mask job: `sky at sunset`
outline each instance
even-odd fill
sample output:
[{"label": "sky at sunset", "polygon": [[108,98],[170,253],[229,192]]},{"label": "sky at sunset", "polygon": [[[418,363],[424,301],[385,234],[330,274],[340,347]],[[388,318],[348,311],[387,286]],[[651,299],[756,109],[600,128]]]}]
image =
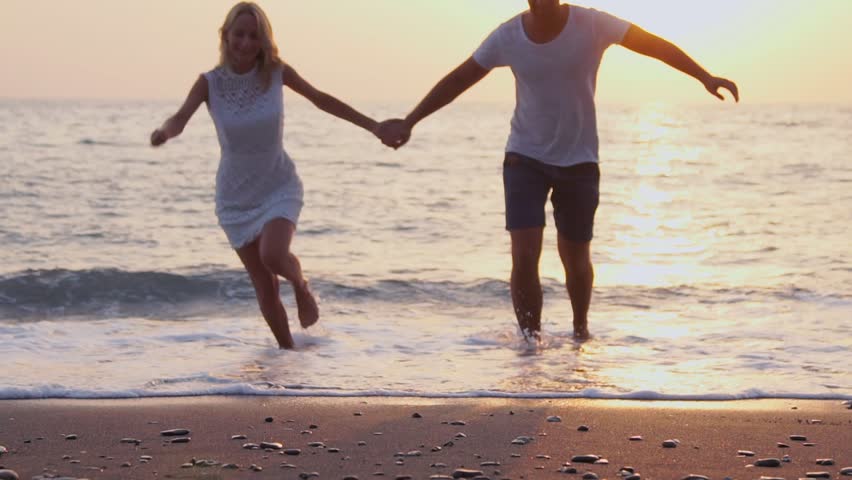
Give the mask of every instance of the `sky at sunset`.
[{"label": "sky at sunset", "polygon": [[[182,99],[198,73],[212,68],[218,59],[218,29],[233,1],[213,0],[117,0],[3,0],[0,21],[0,59],[4,71],[0,85],[0,98]],[[320,1],[271,0],[259,2],[270,17],[282,56],[314,85],[347,101],[418,101],[439,78],[468,57],[492,29],[528,6],[525,0],[336,0]],[[710,72],[738,82],[744,103],[810,102],[852,103],[852,54],[848,54],[848,28],[852,23],[852,0],[719,0],[712,2],[673,0],[587,0],[577,4],[611,12],[679,45]],[[633,102],[709,103],[717,101],[705,93],[697,82],[659,63],[615,46],[607,52],[599,77],[598,100],[602,102]],[[511,101],[514,96],[510,71],[500,68],[464,96],[464,100]]]}]

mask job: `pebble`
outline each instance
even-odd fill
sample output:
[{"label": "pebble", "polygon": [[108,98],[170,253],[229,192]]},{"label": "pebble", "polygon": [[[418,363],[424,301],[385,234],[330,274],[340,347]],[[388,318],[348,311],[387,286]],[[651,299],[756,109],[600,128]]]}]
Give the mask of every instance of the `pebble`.
[{"label": "pebble", "polygon": [[274,418],[272,417],[266,417],[265,420],[266,423],[272,423],[274,420]]},{"label": "pebble", "polygon": [[670,439],[663,442],[662,441],[662,446],[665,448],[675,448],[677,447],[679,442]]},{"label": "pebble", "polygon": [[478,470],[466,469],[460,469],[455,470],[452,475],[453,478],[472,478],[480,476],[483,476],[483,472]]},{"label": "pebble", "polygon": [[637,474],[630,474],[630,475],[624,478],[624,480],[641,480],[641,475]]},{"label": "pebble", "polygon": [[806,475],[807,478],[831,478],[831,474],[828,472],[807,472]]},{"label": "pebble", "polygon": [[125,462],[121,464],[120,467],[124,468],[128,468],[132,466],[133,465],[129,462]]},{"label": "pebble", "polygon": [[642,441],[643,439],[643,437],[638,435],[636,436],[632,436],[628,439],[631,441]]},{"label": "pebble", "polygon": [[78,439],[78,435],[74,434],[69,434],[64,436],[65,440],[76,440]]},{"label": "pebble", "polygon": [[570,474],[574,474],[578,473],[577,469],[575,467],[569,466],[562,466],[558,471],[558,473]]},{"label": "pebble", "polygon": [[431,448],[431,452],[437,452],[442,450],[442,447],[440,446],[435,446]]},{"label": "pebble", "polygon": [[260,449],[260,445],[259,445],[255,443],[246,443],[242,445],[242,447],[243,449],[254,450]]},{"label": "pebble", "polygon": [[359,478],[357,476],[353,475],[347,475],[343,477],[343,480],[359,480]]},{"label": "pebble", "polygon": [[758,479],[761,480],[786,480],[782,477],[776,477],[762,476]]},{"label": "pebble", "polygon": [[239,434],[237,435],[233,435],[231,436],[231,440],[243,440],[247,439],[247,436],[243,434]]},{"label": "pebble", "polygon": [[625,466],[621,468],[619,473],[624,472],[625,472],[628,474],[633,474],[635,473],[635,469],[633,467],[627,466]]},{"label": "pebble", "polygon": [[784,455],[782,458],[782,462],[788,463],[792,462],[792,458],[788,455]]},{"label": "pebble", "polygon": [[434,463],[429,466],[432,468],[445,468],[448,466],[444,463]]},{"label": "pebble", "polygon": [[160,432],[161,436],[185,436],[190,434],[190,431],[187,429],[172,429],[168,430],[165,430]]},{"label": "pebble", "polygon": [[263,470],[263,468],[262,467],[255,464],[251,464],[249,467],[249,469],[255,472],[259,472]]},{"label": "pebble", "polygon": [[4,446],[0,445],[0,456],[1,456],[6,453],[8,453],[8,449]]},{"label": "pebble", "polygon": [[320,476],[318,472],[303,472],[299,474],[299,478],[303,480],[304,480]]},{"label": "pebble", "polygon": [[481,462],[480,466],[482,467],[493,466],[499,466],[502,464],[498,461],[484,461],[486,462]]},{"label": "pebble", "polygon": [[322,442],[312,442],[308,443],[309,448],[310,447],[317,448],[325,448],[325,444]]},{"label": "pebble", "polygon": [[142,443],[142,441],[138,439],[132,438],[124,438],[120,440],[120,443],[125,444],[133,444],[138,445]]},{"label": "pebble", "polygon": [[746,450],[738,450],[737,455],[743,457],[752,457],[756,455],[755,452]]},{"label": "pebble", "polygon": [[300,449],[294,448],[292,448],[283,450],[284,455],[296,456],[300,455],[301,451]]},{"label": "pebble", "polygon": [[332,453],[339,453],[341,449],[334,447],[327,449],[327,452]]},{"label": "pebble", "polygon": [[548,460],[551,459],[551,456],[543,454],[540,454],[535,456],[536,459],[544,459]]},{"label": "pebble", "polygon": [[439,474],[434,474],[436,475],[432,475],[428,478],[431,480],[453,480],[453,477],[447,475]]},{"label": "pebble", "polygon": [[608,465],[609,463],[608,459],[602,458],[593,463],[600,465]]},{"label": "pebble", "polygon": [[308,428],[312,430],[314,430],[319,428],[319,426],[315,424],[310,424]]},{"label": "pebble", "polygon": [[150,461],[154,458],[151,456],[147,455],[143,455],[139,457],[140,461]]},{"label": "pebble", "polygon": [[777,445],[778,448],[790,448],[790,446],[789,445],[784,443],[778,442]]},{"label": "pebble", "polygon": [[239,465],[232,463],[225,463],[227,464],[223,464],[221,468],[224,469],[239,469]]},{"label": "pebble", "polygon": [[422,418],[422,415],[419,413],[416,412],[412,414],[412,418]]},{"label": "pebble", "polygon": [[809,442],[805,442],[805,443],[801,444],[806,447],[813,447],[817,444]]},{"label": "pebble", "polygon": [[839,471],[840,475],[847,476],[852,476],[852,467],[845,467]]},{"label": "pebble", "polygon": [[598,480],[599,478],[597,474],[593,472],[586,472],[582,477],[583,480]]},{"label": "pebble", "polygon": [[261,449],[265,449],[280,450],[283,448],[283,444],[282,444],[278,442],[261,442],[260,447]]},{"label": "pebble", "polygon": [[357,444],[359,446],[365,446],[368,444],[364,441],[358,441]]},{"label": "pebble", "polygon": [[313,434],[313,431],[309,430],[302,430],[300,433],[300,434],[305,435],[309,435]]},{"label": "pebble", "polygon": [[361,412],[355,412],[354,411],[353,416],[363,416],[363,413]]},{"label": "pebble", "polygon": [[586,425],[580,425],[577,429],[578,431],[585,432],[589,431],[591,429]]},{"label": "pebble", "polygon": [[395,480],[413,480],[413,478],[411,475],[403,474],[404,475],[399,475],[395,477]]},{"label": "pebble", "polygon": [[556,423],[562,422],[562,420],[560,416],[554,416],[556,415],[547,417],[547,422]]},{"label": "pebble", "polygon": [[533,441],[533,438],[528,436],[519,436],[517,437],[511,441],[511,444],[518,445],[524,445],[528,444]]},{"label": "pebble", "polygon": [[584,455],[577,455],[571,458],[571,463],[594,463],[598,461],[601,457],[597,455],[589,454]]},{"label": "pebble", "polygon": [[457,426],[465,426],[466,424],[466,422],[459,420],[454,421],[450,422],[450,425]]},{"label": "pebble", "polygon": [[790,435],[789,438],[790,440],[795,441],[807,441],[807,437],[803,435]]},{"label": "pebble", "polygon": [[462,432],[460,432],[454,435],[455,438],[464,438],[468,437]]},{"label": "pebble", "polygon": [[702,475],[690,474],[680,479],[683,480],[709,480],[709,478]]},{"label": "pebble", "polygon": [[755,466],[760,467],[781,467],[781,461],[776,458],[766,458],[764,459],[758,459],[754,464]]},{"label": "pebble", "polygon": [[191,437],[178,437],[180,438],[175,438],[170,441],[170,443],[177,444],[185,443],[189,443],[191,441]]},{"label": "pebble", "polygon": [[19,480],[19,476],[18,475],[15,471],[6,469],[2,469],[4,470],[0,470],[0,480]]}]

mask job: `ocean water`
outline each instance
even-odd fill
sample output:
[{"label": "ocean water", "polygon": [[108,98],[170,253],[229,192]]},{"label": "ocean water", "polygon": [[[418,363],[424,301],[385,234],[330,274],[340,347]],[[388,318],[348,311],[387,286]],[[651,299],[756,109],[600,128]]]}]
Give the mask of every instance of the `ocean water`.
[{"label": "ocean water", "polygon": [[[234,394],[253,395],[359,395],[589,397],[661,399],[798,398],[852,398],[852,107],[817,105],[600,106],[602,193],[592,252],[597,274],[590,321],[593,340],[576,344],[571,337],[571,314],[549,216],[541,267],[545,297],[542,346],[532,349],[519,338],[509,298],[509,241],[503,226],[501,161],[512,105],[459,103],[446,108],[418,127],[410,144],[397,152],[384,148],[367,133],[288,97],[285,143],[305,183],[306,203],[294,246],[320,300],[321,321],[305,332],[292,322],[297,350],[280,352],[260,315],[246,275],[215,221],[212,190],[219,153],[208,112],[200,109],[182,136],[158,150],[147,146],[148,134],[177,108],[176,102],[0,101],[0,398],[72,398]],[[409,105],[355,104],[378,118],[402,114]],[[282,299],[295,319],[292,291],[282,284]]]}]

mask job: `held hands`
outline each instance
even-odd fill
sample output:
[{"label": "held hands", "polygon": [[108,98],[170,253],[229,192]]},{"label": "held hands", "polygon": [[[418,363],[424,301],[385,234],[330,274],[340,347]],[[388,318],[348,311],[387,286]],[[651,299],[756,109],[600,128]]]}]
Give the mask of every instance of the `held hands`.
[{"label": "held hands", "polygon": [[382,143],[387,146],[396,150],[407,143],[411,135],[411,129],[403,119],[389,119],[378,124],[373,132],[382,142]]},{"label": "held hands", "polygon": [[737,85],[733,82],[727,79],[719,77],[708,77],[703,83],[708,92],[709,92],[720,100],[726,100],[718,91],[721,88],[728,90],[733,96],[736,102],[739,102],[739,95]]}]

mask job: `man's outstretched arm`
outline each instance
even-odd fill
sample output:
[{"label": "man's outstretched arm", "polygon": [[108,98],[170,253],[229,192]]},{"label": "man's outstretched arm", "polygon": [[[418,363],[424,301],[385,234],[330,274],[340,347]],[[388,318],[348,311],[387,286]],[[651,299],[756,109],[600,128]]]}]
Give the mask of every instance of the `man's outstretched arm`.
[{"label": "man's outstretched arm", "polygon": [[724,97],[718,92],[719,88],[724,88],[731,92],[735,100],[739,102],[739,92],[735,83],[727,79],[711,75],[677,46],[657,36],[646,31],[635,25],[631,25],[620,44],[633,51],[659,60],[682,72],[699,80],[711,94],[724,101]]},{"label": "man's outstretched arm", "polygon": [[410,137],[411,131],[418,122],[455,100],[458,96],[485,77],[491,71],[483,67],[470,57],[438,82],[405,119],[388,120],[382,123],[379,128],[379,135],[385,144],[394,148],[398,148],[406,143]]}]

